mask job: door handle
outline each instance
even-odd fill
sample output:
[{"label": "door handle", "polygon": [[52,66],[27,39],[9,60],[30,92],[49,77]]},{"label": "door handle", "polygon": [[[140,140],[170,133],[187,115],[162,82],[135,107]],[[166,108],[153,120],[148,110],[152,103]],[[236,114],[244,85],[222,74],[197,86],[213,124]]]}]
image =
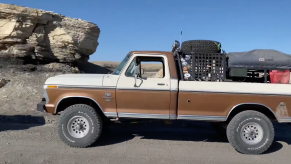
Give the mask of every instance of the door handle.
[{"label": "door handle", "polygon": [[157,83],[157,85],[166,85],[163,83]]}]

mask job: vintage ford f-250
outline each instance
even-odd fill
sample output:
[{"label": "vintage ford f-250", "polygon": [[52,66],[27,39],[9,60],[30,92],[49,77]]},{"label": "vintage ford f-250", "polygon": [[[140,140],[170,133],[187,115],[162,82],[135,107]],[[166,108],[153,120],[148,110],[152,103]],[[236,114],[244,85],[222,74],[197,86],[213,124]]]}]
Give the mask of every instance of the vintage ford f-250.
[{"label": "vintage ford f-250", "polygon": [[[273,142],[274,136],[274,130],[272,122],[287,123],[291,122],[291,85],[287,84],[277,84],[263,83],[199,81],[187,80],[180,78],[180,72],[182,72],[177,63],[174,51],[170,52],[154,51],[134,51],[127,54],[115,71],[110,74],[66,74],[48,78],[44,85],[44,98],[42,102],[38,104],[38,110],[47,112],[53,114],[61,114],[58,127],[59,129],[59,135],[63,142],[72,147],[86,147],[94,143],[99,137],[105,122],[109,120],[136,119],[184,120],[195,120],[213,122],[220,122],[226,125],[225,132],[230,143],[238,152],[249,154],[259,154],[265,152]],[[163,63],[163,77],[159,78],[143,78],[143,71],[139,66],[141,61],[158,61]],[[183,69],[184,73],[188,72]]]}]

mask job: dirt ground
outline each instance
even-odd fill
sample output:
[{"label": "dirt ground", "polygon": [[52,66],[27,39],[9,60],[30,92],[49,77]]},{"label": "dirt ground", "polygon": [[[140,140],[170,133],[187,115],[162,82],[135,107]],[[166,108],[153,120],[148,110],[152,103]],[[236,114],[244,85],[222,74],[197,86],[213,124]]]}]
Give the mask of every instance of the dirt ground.
[{"label": "dirt ground", "polygon": [[52,124],[40,125],[26,125],[0,124],[0,164],[62,164],[78,164],[82,163],[91,164],[146,164],[150,163],[157,164],[186,164],[190,163],[197,164],[290,164],[291,140],[291,128],[284,125],[278,125],[282,128],[276,128],[276,134],[275,141],[270,150],[262,155],[244,155],[235,151],[225,138],[218,137],[208,123],[194,122],[190,124],[185,124],[181,123],[172,125],[166,125],[136,124],[126,125],[122,124],[112,126],[107,132],[102,134],[101,138],[92,147],[80,149],[76,148],[70,148],[59,140],[57,133],[56,126]]}]

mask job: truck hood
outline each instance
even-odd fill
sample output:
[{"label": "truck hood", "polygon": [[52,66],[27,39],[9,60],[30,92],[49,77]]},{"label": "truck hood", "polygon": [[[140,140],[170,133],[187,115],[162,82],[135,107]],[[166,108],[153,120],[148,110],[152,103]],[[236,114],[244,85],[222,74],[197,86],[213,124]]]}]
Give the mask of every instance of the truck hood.
[{"label": "truck hood", "polygon": [[59,75],[51,77],[46,80],[45,85],[59,85],[78,86],[103,86],[103,79],[105,74],[61,74],[63,75]]}]

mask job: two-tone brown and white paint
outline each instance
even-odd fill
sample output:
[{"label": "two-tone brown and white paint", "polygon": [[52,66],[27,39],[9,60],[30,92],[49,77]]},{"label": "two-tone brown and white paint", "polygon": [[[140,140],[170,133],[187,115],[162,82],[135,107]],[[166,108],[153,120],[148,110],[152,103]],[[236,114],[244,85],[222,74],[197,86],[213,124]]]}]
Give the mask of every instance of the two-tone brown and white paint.
[{"label": "two-tone brown and white paint", "polygon": [[[273,114],[279,122],[291,122],[291,85],[285,84],[240,83],[230,82],[214,82],[192,81],[178,81],[177,70],[172,52],[152,51],[136,51],[131,53],[131,57],[119,75],[113,75],[109,74],[101,75],[62,75],[51,78],[46,81],[44,91],[47,102],[45,106],[48,113],[55,114],[59,112],[58,105],[62,100],[74,97],[79,97],[91,99],[99,106],[101,111],[108,117],[115,118],[145,118],[168,119],[202,120],[217,121],[225,121],[233,110],[240,105],[251,104],[263,106]],[[164,61],[164,78],[149,78],[145,80],[137,79],[137,87],[134,86],[135,82],[134,77],[129,77],[125,76],[125,72],[132,61],[137,56],[162,57]]]}]

